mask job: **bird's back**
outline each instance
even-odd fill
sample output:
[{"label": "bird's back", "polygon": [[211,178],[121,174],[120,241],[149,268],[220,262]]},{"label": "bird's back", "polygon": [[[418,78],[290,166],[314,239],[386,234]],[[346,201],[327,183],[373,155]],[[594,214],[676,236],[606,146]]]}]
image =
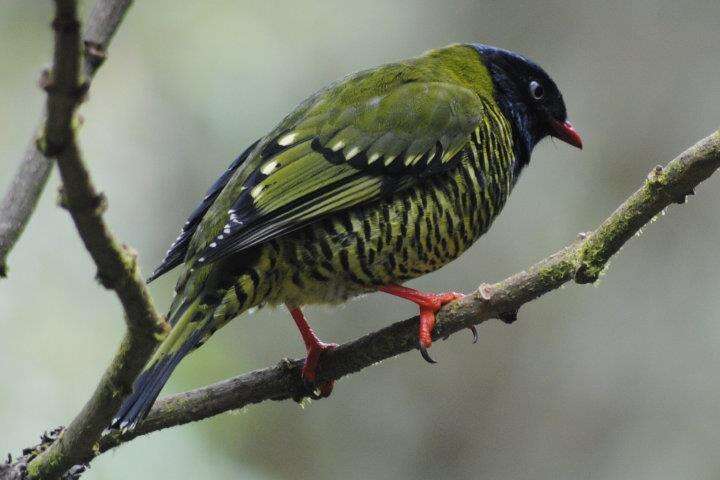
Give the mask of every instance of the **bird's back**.
[{"label": "bird's back", "polygon": [[[179,291],[189,285],[191,298],[206,286],[206,274],[224,278],[208,283],[221,285],[236,276],[234,291],[226,294],[247,298],[226,299],[236,312],[260,303],[334,303],[378,285],[406,280],[439,268],[462,253],[487,229],[503,205],[513,183],[513,143],[511,127],[494,99],[491,77],[473,49],[458,45],[426,53],[422,56],[354,74],[314,94],[293,111],[257,145],[234,174],[197,227],[186,256],[188,269],[181,279]],[[245,222],[238,227],[248,229],[246,218],[237,219],[239,198],[247,197],[250,209],[306,194],[309,189],[323,190],[323,183],[345,176],[351,179],[356,170],[376,183],[347,182],[341,195],[347,197],[358,191],[348,202],[348,208],[337,208],[290,232],[261,241],[226,258],[222,267],[201,268],[194,262],[220,250],[211,248],[227,239],[236,222]],[[284,174],[302,178],[321,178],[317,181],[285,181],[286,187],[272,192],[258,190],[263,176]],[[389,153],[374,163],[369,151],[371,139],[397,156],[391,163]],[[415,165],[404,154],[415,147],[427,136],[427,145],[420,145]],[[437,144],[436,160],[419,161],[423,152],[433,150]],[[355,155],[351,146],[353,141],[367,150]],[[389,118],[395,131],[393,135],[381,121]],[[404,150],[395,153],[393,141]],[[364,107],[374,115],[361,115]],[[277,208],[276,216],[284,214],[283,208]],[[272,282],[272,288],[258,284]]]}]

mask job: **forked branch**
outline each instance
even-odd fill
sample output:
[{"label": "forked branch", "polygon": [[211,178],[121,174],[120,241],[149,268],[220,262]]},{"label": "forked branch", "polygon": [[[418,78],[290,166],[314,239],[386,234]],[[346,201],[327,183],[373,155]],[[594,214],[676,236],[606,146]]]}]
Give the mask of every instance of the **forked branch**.
[{"label": "forked branch", "polygon": [[[118,242],[105,224],[102,216],[106,205],[104,196],[97,191],[84,164],[75,137],[74,113],[87,91],[87,83],[81,80],[81,42],[76,0],[55,0],[56,12],[52,25],[55,36],[53,67],[42,76],[41,85],[47,92],[47,119],[38,146],[46,156],[56,158],[62,181],[60,204],[69,211],[82,240],[97,266],[97,278],[104,286],[115,291],[123,306],[128,329],[119,349],[91,397],[75,419],[48,445],[43,444],[36,454],[19,462],[0,468],[0,478],[15,478],[26,474],[33,478],[57,478],[76,465],[93,456],[97,448],[97,442],[126,393],[130,391],[134,380],[169,328],[164,319],[157,314],[137,265],[136,256],[129,248]],[[87,55],[95,62],[102,61],[97,45],[90,45]]]},{"label": "forked branch", "polygon": [[[521,306],[571,281],[582,284],[594,282],[605,268],[609,259],[641,228],[673,203],[683,203],[699,184],[720,168],[720,130],[683,152],[665,167],[653,167],[641,186],[595,230],[580,234],[576,241],[523,271],[497,283],[480,285],[476,291],[462,299],[446,305],[440,312],[433,339],[443,338],[494,317],[508,322],[514,320]],[[228,411],[269,400],[301,399],[309,394],[300,379],[301,359],[280,361],[278,365],[238,376],[206,387],[160,399],[154,406],[147,418],[131,431],[109,433],[101,438],[93,451],[83,458],[73,457],[82,462],[89,462],[97,455],[147,433],[204,419]],[[418,317],[414,317],[394,324],[326,352],[317,381],[337,379],[361,370],[388,358],[416,349]]]},{"label": "forked branch", "polygon": [[[38,135],[35,131],[25,151],[17,171],[0,205],[0,278],[7,274],[7,257],[22,233],[32,214],[45,186],[53,165],[53,161],[42,153],[37,144]],[[131,4],[133,0],[97,0],[88,18],[83,35],[84,59],[83,63],[84,89],[88,88],[97,71],[105,59],[108,46]],[[48,77],[43,73],[41,83],[47,81]]]},{"label": "forked branch", "polygon": [[[512,322],[521,306],[571,281],[582,284],[594,282],[605,268],[609,259],[639,230],[672,203],[684,203],[687,195],[693,194],[694,188],[720,168],[720,130],[683,152],[665,167],[654,167],[641,186],[594,231],[580,234],[576,241],[523,271],[495,284],[482,284],[476,291],[462,299],[446,305],[439,313],[433,339],[445,337],[493,318]],[[154,431],[199,420],[228,411],[269,400],[299,399],[308,394],[300,379],[301,360],[283,360],[276,366],[248,373],[199,389],[163,398],[157,402],[146,419],[134,431],[113,433],[102,438],[99,445],[100,452],[113,448],[134,438]],[[326,352],[317,381],[337,379],[361,370],[381,361],[417,348],[417,316],[394,324]]]},{"label": "forked branch", "polygon": [[[301,399],[309,394],[299,377],[302,360],[283,360],[278,365],[246,374],[196,390],[160,399],[143,422],[133,431],[102,434],[122,399],[168,327],[155,310],[137,267],[134,253],[116,240],[103,221],[104,198],[93,186],[77,145],[73,128],[73,115],[86,89],[86,84],[80,81],[80,41],[75,0],[56,0],[54,66],[42,82],[48,92],[48,118],[41,143],[47,154],[56,157],[63,184],[62,205],[69,210],[80,236],[98,268],[98,278],[104,286],[115,291],[125,310],[128,332],[92,397],[66,429],[46,435],[36,449],[27,451],[19,461],[0,466],[0,480],[14,480],[27,477],[38,479],[77,478],[85,464],[101,453],[146,433],[203,419],[227,411],[268,400]],[[581,234],[576,241],[524,271],[495,284],[482,284],[473,294],[445,306],[439,314],[434,338],[445,337],[492,318],[514,321],[521,306],[573,280],[577,283],[593,283],[605,268],[609,259],[641,228],[671,204],[684,202],[697,186],[720,168],[720,130],[683,153],[664,167],[655,167],[637,190],[594,231]],[[416,348],[417,317],[396,323],[332,350],[324,356],[318,381],[338,379],[389,358]]]}]

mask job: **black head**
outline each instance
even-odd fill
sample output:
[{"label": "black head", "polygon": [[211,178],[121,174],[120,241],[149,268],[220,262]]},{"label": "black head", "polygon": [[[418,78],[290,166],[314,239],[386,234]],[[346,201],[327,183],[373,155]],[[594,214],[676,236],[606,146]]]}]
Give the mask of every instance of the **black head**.
[{"label": "black head", "polygon": [[566,109],[561,93],[555,83],[540,66],[516,53],[481,44],[474,44],[471,46],[478,51],[489,70],[493,80],[496,92],[496,98],[506,116],[513,119],[514,127],[525,149],[522,156],[527,161],[535,145],[546,136],[553,136],[578,148],[582,148],[581,138],[568,121]]}]

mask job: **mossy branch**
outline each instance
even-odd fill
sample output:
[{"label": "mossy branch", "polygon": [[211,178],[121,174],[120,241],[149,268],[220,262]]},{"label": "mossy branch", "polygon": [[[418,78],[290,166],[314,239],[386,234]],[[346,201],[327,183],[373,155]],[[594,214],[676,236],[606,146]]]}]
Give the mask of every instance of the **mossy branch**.
[{"label": "mossy branch", "polygon": [[[133,431],[101,435],[135,378],[167,329],[166,323],[156,312],[137,268],[135,256],[130,249],[118,243],[104,223],[102,216],[106,203],[104,197],[96,191],[82,160],[73,129],[73,115],[84,93],[85,85],[80,79],[80,41],[75,0],[56,0],[56,20],[52,23],[56,33],[54,69],[43,79],[48,91],[48,117],[42,146],[57,159],[63,184],[61,202],[69,211],[84,243],[96,263],[100,282],[116,292],[125,309],[128,331],[117,353],[89,401],[67,428],[43,437],[40,445],[28,450],[21,461],[0,466],[0,480],[30,478],[38,479],[75,478],[83,471],[81,466],[101,453],[146,433],[206,418],[223,412],[268,400],[301,399],[309,394],[299,377],[302,360],[283,360],[276,366],[249,373],[207,387],[160,399],[144,421]],[[694,188],[720,168],[720,134],[718,130],[663,167],[655,167],[639,189],[594,231],[583,234],[573,243],[524,271],[495,284],[483,284],[473,293],[444,307],[439,314],[434,339],[441,338],[493,318],[511,323],[522,305],[569,282],[588,283],[595,281],[606,266],[608,261],[638,230],[672,203],[683,203]],[[330,351],[324,356],[317,381],[337,379],[417,347],[417,317],[394,324]],[[96,50],[94,62],[102,62],[102,56]]]},{"label": "mossy branch", "polygon": [[[0,469],[0,478],[13,478],[19,475],[40,479],[53,479],[61,476],[97,452],[97,443],[123,398],[131,389],[133,382],[154,350],[170,327],[156,311],[138,268],[134,251],[117,241],[104,222],[103,213],[106,207],[105,197],[97,191],[83,162],[74,132],[74,114],[86,91],[87,84],[80,79],[81,42],[76,0],[55,0],[56,14],[52,24],[55,35],[54,59],[52,69],[43,76],[42,84],[48,94],[47,105],[47,119],[39,145],[45,154],[56,159],[62,181],[60,204],[69,211],[82,240],[97,266],[97,279],[107,288],[114,290],[123,305],[128,329],[119,349],[92,396],[74,420],[47,445],[42,443],[35,455]],[[98,61],[98,46],[93,44],[91,55]]]},{"label": "mossy branch", "polygon": [[[0,278],[7,274],[7,257],[25,228],[43,191],[53,166],[52,160],[44,155],[38,145],[36,132],[34,134],[25,151],[17,171],[0,205]],[[88,18],[83,35],[83,72],[84,78],[83,89],[87,90],[97,71],[104,61],[109,44],[132,3],[132,0],[97,0]],[[49,79],[48,72],[42,72],[40,81],[42,87]],[[39,131],[45,128],[45,120],[38,129]]]},{"label": "mossy branch", "polygon": [[[605,268],[609,259],[641,228],[672,203],[684,203],[686,196],[694,192],[695,187],[720,168],[720,131],[717,131],[680,155],[665,167],[655,167],[641,186],[594,231],[580,234],[576,241],[527,269],[495,284],[483,284],[473,293],[444,307],[439,314],[433,339],[443,338],[493,318],[512,323],[521,306],[571,281],[582,284],[594,282]],[[249,373],[199,389],[163,398],[156,402],[148,417],[132,431],[111,433],[100,440],[99,453],[109,450],[138,436],[162,429],[191,422],[267,400],[301,399],[308,394],[300,378],[301,360],[283,360],[278,365]],[[317,381],[337,379],[368,367],[383,360],[417,348],[417,316],[391,325],[354,341],[342,345],[324,355]]]}]

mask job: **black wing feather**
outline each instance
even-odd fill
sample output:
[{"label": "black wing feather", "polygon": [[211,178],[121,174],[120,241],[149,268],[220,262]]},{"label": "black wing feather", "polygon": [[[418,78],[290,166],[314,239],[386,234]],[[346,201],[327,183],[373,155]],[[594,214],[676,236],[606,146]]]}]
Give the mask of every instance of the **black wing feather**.
[{"label": "black wing feather", "polygon": [[232,175],[237,169],[248,157],[259,141],[259,139],[246,149],[239,157],[234,160],[226,170],[213,184],[208,190],[201,203],[192,212],[183,226],[177,239],[172,243],[163,260],[155,269],[147,281],[149,283],[184,262],[185,257],[190,241],[202,219],[228,182]]}]

